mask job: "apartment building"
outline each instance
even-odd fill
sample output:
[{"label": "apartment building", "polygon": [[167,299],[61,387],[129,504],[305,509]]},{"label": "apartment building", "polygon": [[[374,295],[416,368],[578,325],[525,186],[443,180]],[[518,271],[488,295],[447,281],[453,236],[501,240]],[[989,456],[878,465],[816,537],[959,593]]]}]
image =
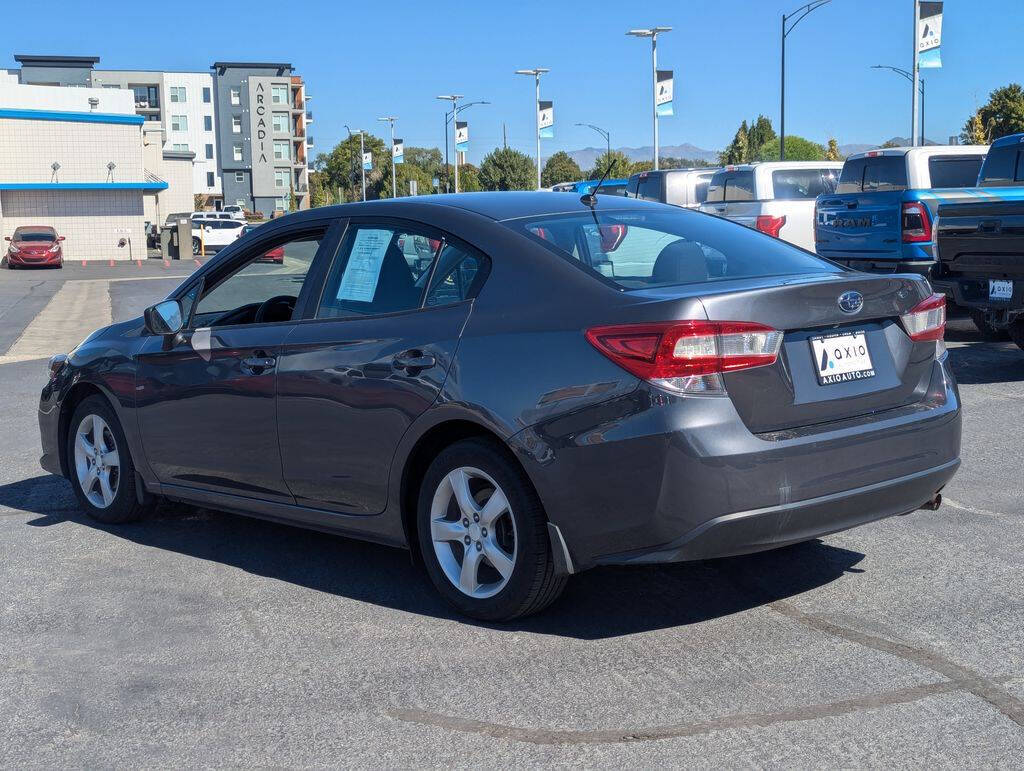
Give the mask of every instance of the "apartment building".
[{"label": "apartment building", "polygon": [[193,153],[195,158],[192,169],[194,193],[206,195],[212,203],[219,203],[222,193],[217,154],[216,121],[213,99],[213,78],[209,72],[186,72],[143,70],[107,70],[98,68],[99,57],[82,57],[15,55],[15,60],[21,65],[20,70],[12,70],[23,84],[106,88],[131,90],[134,96],[135,112],[149,122],[157,122],[163,130],[166,151],[180,153]]},{"label": "apartment building", "polygon": [[294,207],[304,209],[309,207],[308,154],[311,141],[307,131],[313,115],[307,109],[308,96],[302,78],[295,74],[291,64],[259,62],[215,62],[212,66],[217,113],[220,117],[217,134],[224,201],[270,217]]}]

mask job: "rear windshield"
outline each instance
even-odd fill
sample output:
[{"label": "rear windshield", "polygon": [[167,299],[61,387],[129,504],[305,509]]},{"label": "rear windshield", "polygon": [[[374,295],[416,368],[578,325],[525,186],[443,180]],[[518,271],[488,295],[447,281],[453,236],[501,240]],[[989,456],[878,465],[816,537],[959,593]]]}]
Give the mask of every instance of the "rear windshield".
[{"label": "rear windshield", "polygon": [[822,194],[835,192],[837,180],[835,169],[804,169],[775,170],[772,174],[774,198],[783,200],[812,199]]},{"label": "rear windshield", "polygon": [[742,171],[727,171],[723,170],[714,174],[710,181],[706,200],[711,202],[744,201],[754,200],[754,175],[752,170]]},{"label": "rear windshield", "polygon": [[616,195],[621,196],[625,195],[626,187],[626,183],[616,183],[612,184],[604,184],[597,188],[596,193],[602,195]]},{"label": "rear windshield", "polygon": [[933,156],[928,160],[930,188],[939,188],[972,187],[976,186],[979,172],[985,156],[976,156],[959,157],[941,156]]},{"label": "rear windshield", "polygon": [[1024,155],[1014,144],[991,149],[982,168],[982,175],[979,181],[979,185],[988,187],[1001,186],[1011,186],[1024,182]]},{"label": "rear windshield", "polygon": [[840,272],[844,269],[777,239],[720,218],[713,218],[689,210],[680,209],[665,211],[598,211],[509,220],[502,224],[539,242],[556,254],[613,283],[619,288],[628,290],[694,283],[705,283],[740,278]]},{"label": "rear windshield", "polygon": [[640,177],[636,192],[636,197],[644,200],[655,201],[661,201],[662,183],[662,176],[659,174],[649,174]]},{"label": "rear windshield", "polygon": [[16,230],[12,239],[21,242],[50,242],[55,240],[56,234],[51,231],[20,231]]},{"label": "rear windshield", "polygon": [[846,161],[843,167],[836,192],[841,194],[846,193],[901,191],[908,187],[905,156],[901,155],[866,157]]},{"label": "rear windshield", "polygon": [[695,184],[695,201],[698,205],[707,201],[709,186],[712,175],[705,175],[697,178]]}]

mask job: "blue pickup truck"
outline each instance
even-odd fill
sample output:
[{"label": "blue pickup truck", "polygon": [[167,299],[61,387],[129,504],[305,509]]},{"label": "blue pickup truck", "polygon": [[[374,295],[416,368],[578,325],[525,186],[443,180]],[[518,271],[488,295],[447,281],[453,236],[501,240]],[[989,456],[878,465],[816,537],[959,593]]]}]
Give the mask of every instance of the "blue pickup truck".
[{"label": "blue pickup truck", "polygon": [[[985,338],[998,339],[1008,333],[1024,347],[1024,229],[1016,229],[1013,217],[1024,212],[1024,133],[1000,138],[990,146],[937,146],[883,149],[851,155],[843,166],[836,193],[818,196],[815,211],[815,249],[819,255],[861,271],[881,273],[917,273],[927,277],[935,288],[969,311],[972,319]],[[1000,255],[993,258],[997,239]]]},{"label": "blue pickup truck", "polygon": [[939,202],[946,199],[957,200],[967,195],[966,188],[974,189],[988,146],[927,146],[923,147],[882,149],[851,155],[844,163],[835,193],[821,195],[816,199],[815,220],[815,250],[819,255],[856,269],[870,272],[901,273],[912,272],[931,277],[935,261],[933,227]]}]

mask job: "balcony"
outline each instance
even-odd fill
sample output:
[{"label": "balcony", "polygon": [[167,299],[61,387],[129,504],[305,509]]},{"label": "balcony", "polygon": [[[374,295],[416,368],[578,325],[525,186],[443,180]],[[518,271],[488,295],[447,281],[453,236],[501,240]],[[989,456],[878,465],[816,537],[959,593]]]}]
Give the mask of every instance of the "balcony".
[{"label": "balcony", "polygon": [[314,140],[312,136],[307,136],[306,139],[306,145],[309,149],[310,148],[314,147]]},{"label": "balcony", "polygon": [[313,121],[313,114],[312,112],[307,110],[305,113],[305,119],[306,123],[312,123]]}]

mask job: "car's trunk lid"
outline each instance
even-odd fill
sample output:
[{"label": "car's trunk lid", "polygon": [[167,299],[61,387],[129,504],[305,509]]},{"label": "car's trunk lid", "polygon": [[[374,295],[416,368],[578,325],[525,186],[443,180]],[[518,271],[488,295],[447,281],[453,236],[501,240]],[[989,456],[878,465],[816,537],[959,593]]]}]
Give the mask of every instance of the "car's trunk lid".
[{"label": "car's trunk lid", "polygon": [[[740,280],[718,283],[699,296],[710,320],[757,322],[785,332],[778,361],[774,365],[725,373],[726,390],[749,431],[760,433],[838,421],[922,401],[928,389],[936,347],[934,342],[913,343],[898,318],[931,294],[927,283],[915,277],[844,274]],[[868,359],[855,356],[857,362],[870,365],[871,374],[863,367],[856,373],[845,372],[842,349],[853,346],[866,345]],[[860,310],[849,314],[840,308],[840,299],[855,300],[849,293],[860,294],[863,304]],[[832,349],[824,375],[820,376],[818,366],[826,348]]]},{"label": "car's trunk lid", "polygon": [[816,211],[816,251],[823,256],[871,259],[898,259],[900,255],[902,191],[836,194],[821,197],[818,201]]}]

